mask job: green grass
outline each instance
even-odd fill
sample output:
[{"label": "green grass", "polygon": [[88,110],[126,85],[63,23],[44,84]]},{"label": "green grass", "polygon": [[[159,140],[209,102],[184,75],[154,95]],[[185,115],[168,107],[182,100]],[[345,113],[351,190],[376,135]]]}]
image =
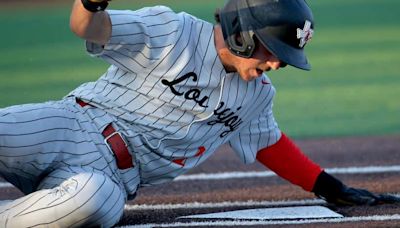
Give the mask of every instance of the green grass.
[{"label": "green grass", "polygon": [[[288,67],[283,70],[269,73],[278,91],[274,107],[275,115],[281,128],[290,135],[296,137],[319,137],[357,135],[370,135],[400,133],[400,38],[400,17],[398,13],[400,1],[394,0],[339,0],[331,1],[309,0],[310,5],[313,9],[316,22],[315,36],[306,49],[313,68],[309,73]],[[0,107],[24,103],[59,99],[83,82],[96,79],[107,68],[107,64],[98,59],[91,58],[85,53],[83,41],[75,37],[69,30],[68,23],[70,4],[64,4],[59,7],[39,7],[14,10],[2,7],[0,2],[0,25],[2,29],[0,37],[1,46],[0,71]],[[139,1],[118,0],[111,3],[114,8],[120,9],[165,4],[177,11],[186,11],[206,20],[212,21],[214,9],[222,4],[222,0],[214,1],[210,0],[200,1],[189,0],[167,1]]]}]

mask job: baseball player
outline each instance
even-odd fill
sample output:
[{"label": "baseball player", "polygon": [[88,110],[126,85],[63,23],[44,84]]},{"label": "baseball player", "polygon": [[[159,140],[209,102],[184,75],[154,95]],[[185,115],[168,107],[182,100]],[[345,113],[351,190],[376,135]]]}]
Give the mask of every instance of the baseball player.
[{"label": "baseball player", "polygon": [[0,207],[0,227],[86,227],[97,226],[110,227],[117,223],[122,215],[125,202],[134,198],[138,188],[167,182],[197,166],[213,154],[220,145],[229,144],[238,157],[245,163],[260,162],[287,180],[334,204],[359,205],[398,202],[398,198],[388,194],[375,194],[363,189],[349,187],[327,173],[319,166],[307,158],[288,136],[279,129],[273,115],[272,108],[275,89],[264,72],[281,68],[288,65],[309,71],[310,66],[304,53],[304,47],[313,35],[313,17],[310,9],[304,0],[229,0],[216,15],[217,24],[212,24],[183,12],[176,13],[166,6],[147,7],[135,11],[105,10],[108,4],[106,0],[75,0],[71,14],[70,25],[74,33],[85,40],[88,53],[109,63],[111,67],[96,81],[83,84],[59,101],[15,106],[0,110],[0,175],[27,195]]}]

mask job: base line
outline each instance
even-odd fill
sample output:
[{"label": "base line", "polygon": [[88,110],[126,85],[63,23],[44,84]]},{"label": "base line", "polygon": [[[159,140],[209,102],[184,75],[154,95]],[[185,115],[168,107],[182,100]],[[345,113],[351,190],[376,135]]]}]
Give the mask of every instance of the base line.
[{"label": "base line", "polygon": [[4,188],[15,187],[11,184],[6,182],[0,182],[0,188]]},{"label": "base line", "polygon": [[318,199],[304,199],[306,200],[280,201],[255,201],[251,200],[247,201],[235,201],[215,202],[217,203],[209,202],[206,203],[196,202],[176,204],[155,204],[151,205],[143,204],[137,204],[131,205],[129,204],[125,205],[125,210],[162,210],[185,209],[190,209],[213,208],[217,208],[238,207],[242,207],[255,206],[259,207],[288,206],[301,206],[318,205],[322,205],[326,204],[324,200]]},{"label": "base line", "polygon": [[[218,180],[229,179],[246,178],[263,177],[267,177],[276,176],[275,172],[267,171],[256,171],[252,172],[232,172],[210,173],[204,173],[188,175],[183,175],[178,177],[173,181],[179,181],[200,180]],[[400,172],[400,166],[369,166],[365,167],[357,167],[335,168],[328,168],[324,170],[331,174],[364,174],[381,173],[396,172]]]},{"label": "base line", "polygon": [[268,221],[220,221],[198,222],[182,222],[159,224],[147,224],[126,226],[122,226],[119,228],[138,228],[161,227],[194,227],[205,226],[209,227],[224,226],[230,227],[239,226],[247,226],[278,225],[297,225],[302,224],[325,223],[335,223],[352,222],[375,221],[381,221],[400,220],[400,214],[394,214],[392,215],[380,215],[364,216],[350,217],[338,218],[316,219],[290,220]]},{"label": "base line", "polygon": [[[188,175],[183,175],[178,177],[173,180],[176,181],[191,181],[196,180],[194,181],[205,180],[218,180],[231,179],[246,178],[269,177],[276,176],[275,172],[267,171],[252,171],[248,172],[232,172],[210,173],[204,173]],[[368,166],[366,167],[358,167],[336,168],[328,168],[324,170],[331,174],[366,174],[381,173],[400,172],[400,166]],[[12,185],[6,182],[0,182],[0,188],[6,188],[13,187]]]}]

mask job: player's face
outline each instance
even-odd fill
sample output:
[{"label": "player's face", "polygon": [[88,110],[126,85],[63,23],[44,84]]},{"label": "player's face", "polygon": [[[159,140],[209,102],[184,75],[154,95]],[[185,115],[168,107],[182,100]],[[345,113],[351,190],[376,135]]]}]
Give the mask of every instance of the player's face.
[{"label": "player's face", "polygon": [[261,76],[264,71],[277,70],[281,67],[283,67],[287,64],[282,63],[279,59],[270,52],[262,45],[257,45],[254,53],[251,58],[247,58],[237,57],[237,62],[235,65],[236,70],[239,74],[243,80],[250,81],[256,78]]},{"label": "player's face", "polygon": [[[279,61],[279,59],[271,53],[262,45],[256,39],[256,48],[253,54],[250,58],[246,58],[240,57],[231,53],[226,45],[222,34],[222,30],[220,26],[216,24],[215,31],[215,42],[219,57],[224,67],[227,72],[237,72],[243,80],[248,81],[254,80],[256,78],[261,76],[264,71],[277,70],[281,67],[287,66],[283,62]],[[238,42],[241,42],[239,38],[238,36]]]}]

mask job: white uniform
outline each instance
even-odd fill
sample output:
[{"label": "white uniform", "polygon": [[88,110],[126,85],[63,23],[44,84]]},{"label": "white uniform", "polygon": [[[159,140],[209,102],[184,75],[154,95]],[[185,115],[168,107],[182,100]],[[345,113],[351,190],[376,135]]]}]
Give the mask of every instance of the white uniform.
[{"label": "white uniform", "polygon": [[[268,78],[264,76],[249,82],[243,81],[237,73],[226,73],[218,57],[214,43],[213,25],[185,13],[176,14],[167,7],[158,6],[134,11],[109,11],[112,23],[112,36],[108,44],[103,47],[92,43],[87,43],[87,49],[92,55],[100,57],[112,65],[97,82],[85,83],[69,94],[63,101],[54,103],[64,105],[48,112],[50,116],[54,113],[68,113],[68,120],[76,124],[77,128],[71,128],[69,124],[59,129],[60,134],[64,131],[71,133],[62,135],[59,142],[50,130],[58,125],[59,119],[52,124],[46,121],[17,131],[16,137],[23,138],[27,129],[35,133],[30,144],[24,139],[17,139],[30,146],[37,145],[41,142],[36,135],[43,131],[52,134],[42,136],[43,140],[52,140],[49,144],[62,148],[56,152],[52,161],[37,159],[41,163],[48,164],[32,176],[23,172],[5,171],[10,164],[2,162],[7,156],[9,147],[3,139],[8,130],[3,128],[4,122],[9,121],[4,109],[0,115],[0,168],[4,176],[19,187],[28,189],[27,194],[37,189],[37,182],[48,175],[48,170],[68,170],[70,166],[79,166],[86,173],[103,173],[117,189],[123,189],[126,197],[133,196],[138,187],[159,184],[170,180],[203,162],[222,144],[229,143],[243,162],[248,163],[254,162],[257,151],[275,143],[280,137],[281,133],[272,115],[272,101],[275,91]],[[113,157],[101,139],[101,133],[105,126],[110,123],[124,136],[133,157],[134,168],[117,169],[115,163],[106,159]],[[43,146],[35,151],[47,158],[47,153],[55,151]],[[81,107],[74,102],[76,97],[92,105]],[[93,148],[86,148],[80,143],[94,144]],[[67,149],[70,142],[75,146],[73,152]],[[110,208],[111,204],[103,203],[100,208]],[[87,133],[87,140],[80,135],[81,131]],[[44,184],[52,188],[60,184],[48,185],[45,178]],[[13,112],[21,112],[22,107],[16,107]],[[92,171],[86,171],[84,164],[88,164]],[[13,154],[24,154],[17,149]],[[43,114],[37,113],[35,118],[40,118]],[[24,122],[23,117],[15,120]],[[15,145],[22,144],[16,140]],[[34,202],[32,208],[38,207]]]},{"label": "white uniform", "polygon": [[103,136],[99,132],[101,126],[93,123],[91,119],[100,119],[106,122],[112,121],[110,116],[100,109],[92,108],[82,109],[71,97],[61,101],[15,106],[0,110],[0,175],[28,195],[0,206],[0,227],[61,227],[80,226],[89,227],[101,223],[107,227],[116,223],[122,215],[126,193],[113,157],[105,145]]}]

